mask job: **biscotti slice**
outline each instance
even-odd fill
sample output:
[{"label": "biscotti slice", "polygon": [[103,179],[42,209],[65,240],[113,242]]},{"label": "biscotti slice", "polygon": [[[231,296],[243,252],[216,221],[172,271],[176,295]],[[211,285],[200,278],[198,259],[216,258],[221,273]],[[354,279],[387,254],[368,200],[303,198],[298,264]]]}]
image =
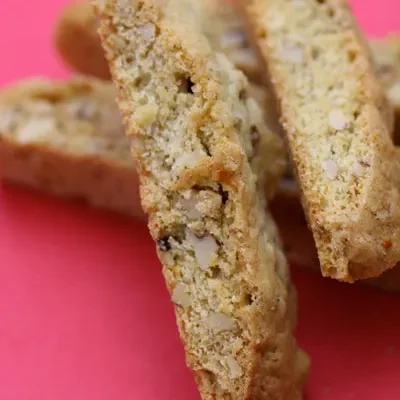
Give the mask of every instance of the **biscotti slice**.
[{"label": "biscotti slice", "polygon": [[212,43],[205,35],[205,24],[217,23],[205,11],[201,1],[172,0],[164,2],[111,0],[97,2],[101,23],[100,31],[115,83],[119,89],[119,103],[138,165],[143,208],[149,215],[149,227],[157,246],[167,284],[176,307],[176,315],[189,366],[194,372],[203,399],[298,399],[305,370],[293,336],[295,313],[287,265],[278,243],[274,224],[264,209],[264,201],[260,189],[262,182],[251,169],[251,133],[254,128],[261,132],[265,129],[261,120],[253,115],[260,112],[254,101],[249,97],[247,81],[222,54],[213,51]]},{"label": "biscotti slice", "polygon": [[303,205],[315,239],[323,274],[341,280],[348,281],[377,276],[385,270],[394,266],[400,258],[400,174],[395,150],[389,137],[385,115],[386,101],[363,46],[346,1],[330,0],[319,1],[311,0],[245,0],[244,5],[248,18],[254,25],[254,35],[268,65],[268,70],[281,110],[281,121],[285,131],[303,199]]},{"label": "biscotti slice", "polygon": [[53,31],[53,41],[56,49],[66,64],[75,70],[83,74],[91,75],[101,79],[110,80],[110,75],[109,68],[104,56],[104,54],[97,31],[98,27],[98,22],[93,11],[90,1],[82,1],[68,4],[62,8],[60,15],[55,24]]},{"label": "biscotti slice", "polygon": [[37,188],[53,194],[83,199],[92,205],[136,216],[143,216],[140,204],[138,189],[138,179],[130,152],[128,139],[125,137],[120,114],[115,102],[115,89],[113,83],[100,81],[93,78],[75,77],[66,82],[57,82],[42,78],[26,80],[3,89],[0,95],[0,174],[3,179]]}]

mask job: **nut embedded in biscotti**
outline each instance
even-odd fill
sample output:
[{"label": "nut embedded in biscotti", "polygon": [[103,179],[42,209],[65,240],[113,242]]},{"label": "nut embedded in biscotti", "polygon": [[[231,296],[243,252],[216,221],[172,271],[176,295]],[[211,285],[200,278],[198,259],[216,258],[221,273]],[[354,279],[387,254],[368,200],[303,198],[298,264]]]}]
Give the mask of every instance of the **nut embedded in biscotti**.
[{"label": "nut embedded in biscotti", "polygon": [[198,201],[199,200],[194,197],[190,197],[186,199],[185,198],[181,198],[180,202],[185,211],[188,218],[193,219],[200,219],[202,215],[201,213],[197,208]]},{"label": "nut embedded in biscotti", "polygon": [[357,177],[361,177],[365,171],[365,166],[363,166],[360,162],[356,161],[352,164],[351,169],[351,173]]},{"label": "nut embedded in biscotti", "polygon": [[228,356],[226,361],[229,369],[231,378],[234,379],[240,377],[242,374],[243,376],[243,371],[239,364],[233,356]]},{"label": "nut embedded in biscotti", "polygon": [[152,104],[148,104],[141,106],[136,109],[135,114],[136,123],[142,128],[146,128],[153,123],[156,119],[157,114],[158,112],[158,108],[156,105]]},{"label": "nut embedded in biscotti", "polygon": [[331,180],[335,180],[337,178],[339,170],[336,161],[335,161],[331,159],[327,159],[322,162],[322,166],[326,174],[327,178]]},{"label": "nut embedded in biscotti", "polygon": [[281,49],[281,56],[287,61],[296,64],[300,64],[303,62],[304,58],[304,54],[302,48],[295,44],[288,44],[288,45]]},{"label": "nut embedded in biscotti", "polygon": [[214,333],[220,333],[220,332],[233,330],[235,328],[235,324],[233,320],[228,316],[225,314],[218,312],[212,314],[207,317],[207,322],[209,326]]},{"label": "nut embedded in biscotti", "polygon": [[208,234],[202,237],[196,236],[193,232],[188,229],[186,232],[186,238],[190,246],[192,246],[195,253],[195,256],[199,266],[203,270],[207,270],[210,266],[212,262],[216,257],[218,249],[218,245],[216,241],[212,236]]},{"label": "nut embedded in biscotti", "polygon": [[172,294],[172,300],[174,303],[179,305],[183,307],[189,307],[191,304],[191,300],[190,296],[186,293],[184,284],[178,283],[175,287]]},{"label": "nut embedded in biscotti", "polygon": [[347,127],[348,123],[348,119],[345,116],[341,110],[335,109],[330,112],[329,117],[329,123],[332,128],[336,130],[343,130]]},{"label": "nut embedded in biscotti", "polygon": [[154,25],[150,23],[138,27],[138,31],[141,36],[146,40],[150,40],[151,39],[155,36],[156,32],[156,29]]}]

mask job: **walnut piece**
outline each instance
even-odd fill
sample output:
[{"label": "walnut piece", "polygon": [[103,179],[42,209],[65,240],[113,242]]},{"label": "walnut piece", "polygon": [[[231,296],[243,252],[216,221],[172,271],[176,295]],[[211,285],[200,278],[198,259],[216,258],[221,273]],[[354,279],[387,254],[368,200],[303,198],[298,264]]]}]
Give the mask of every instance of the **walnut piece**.
[{"label": "walnut piece", "polygon": [[190,296],[186,293],[184,284],[178,283],[175,287],[172,294],[172,301],[176,304],[186,308],[190,306],[191,304],[191,300]]},{"label": "walnut piece", "polygon": [[329,117],[329,123],[332,128],[336,130],[344,130],[348,125],[348,120],[345,116],[341,110],[335,109],[330,112]]},{"label": "walnut piece", "polygon": [[322,166],[325,171],[327,178],[331,180],[335,180],[337,178],[339,170],[336,161],[335,161],[331,159],[327,159],[322,162]]},{"label": "walnut piece", "polygon": [[218,249],[218,245],[214,238],[210,235],[206,235],[200,238],[195,235],[192,231],[188,230],[186,232],[186,238],[189,244],[194,248],[195,256],[200,268],[203,270],[207,270],[215,257]]},{"label": "walnut piece", "polygon": [[235,324],[233,320],[228,316],[225,314],[218,312],[214,312],[216,313],[210,314],[207,318],[207,323],[214,333],[218,333],[220,332],[233,330],[235,328]]}]

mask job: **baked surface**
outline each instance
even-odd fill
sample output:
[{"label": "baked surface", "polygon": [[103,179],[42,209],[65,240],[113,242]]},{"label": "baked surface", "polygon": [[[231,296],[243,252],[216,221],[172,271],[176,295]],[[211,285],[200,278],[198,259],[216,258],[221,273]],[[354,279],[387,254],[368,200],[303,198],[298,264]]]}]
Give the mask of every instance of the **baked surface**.
[{"label": "baked surface", "polygon": [[346,2],[335,0],[314,1],[246,0],[244,5],[249,21],[253,23],[256,40],[265,58],[280,107],[282,122],[299,184],[304,209],[316,243],[323,275],[345,281],[352,281],[378,276],[385,270],[394,266],[400,257],[400,208],[398,159],[388,131],[390,109],[376,77],[367,51]]},{"label": "baked surface", "polygon": [[138,166],[143,207],[149,216],[149,229],[157,245],[167,284],[174,302],[177,319],[189,366],[194,372],[203,399],[299,399],[308,361],[297,348],[292,332],[295,324],[295,304],[286,261],[280,248],[274,223],[264,209],[261,179],[252,168],[254,148],[250,137],[255,128],[260,134],[266,129],[256,102],[249,96],[246,78],[220,53],[213,51],[212,37],[204,26],[216,23],[206,11],[201,1],[97,1],[101,24],[100,31],[115,83],[119,89],[119,102]]},{"label": "baked surface", "polygon": [[140,206],[137,176],[129,149],[129,142],[124,133],[119,112],[115,102],[115,88],[111,82],[104,82],[93,78],[75,77],[66,82],[58,82],[43,78],[31,79],[14,84],[2,90],[0,94],[0,174],[5,180],[30,186],[57,195],[83,199],[92,205],[136,216],[144,216]]}]

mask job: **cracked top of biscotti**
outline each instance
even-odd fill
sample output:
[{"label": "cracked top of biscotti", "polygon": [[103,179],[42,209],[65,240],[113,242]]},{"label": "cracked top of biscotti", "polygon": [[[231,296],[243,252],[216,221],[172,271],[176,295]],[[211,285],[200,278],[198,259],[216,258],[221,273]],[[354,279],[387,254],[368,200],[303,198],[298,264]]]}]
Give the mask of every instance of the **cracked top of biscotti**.
[{"label": "cracked top of biscotti", "polygon": [[244,3],[248,18],[254,25],[254,34],[267,62],[270,75],[281,109],[281,121],[285,130],[303,198],[303,203],[317,246],[323,274],[339,279],[349,281],[378,275],[384,270],[393,266],[400,257],[400,207],[398,163],[397,155],[389,137],[387,116],[390,111],[382,89],[377,81],[369,55],[365,48],[346,1],[333,0],[248,0]]},{"label": "cracked top of biscotti", "polygon": [[264,201],[260,189],[263,179],[255,174],[253,160],[256,150],[252,139],[254,132],[265,132],[260,109],[250,95],[247,80],[224,55],[216,51],[205,27],[218,23],[206,11],[201,1],[176,0],[164,1],[107,0],[97,2],[101,23],[100,33],[115,83],[119,90],[118,100],[132,144],[140,175],[142,204],[149,215],[149,229],[157,245],[167,284],[176,308],[177,318],[188,364],[193,369],[203,399],[292,398],[300,395],[300,387],[308,366],[307,360],[297,348],[292,332],[295,322],[295,305],[287,265],[280,247],[274,223],[264,211]]},{"label": "cracked top of biscotti", "polygon": [[121,117],[115,101],[116,90],[113,84],[92,78],[78,76],[64,82],[39,77],[24,80],[4,88],[0,93],[0,137],[4,138],[23,145],[37,145],[54,149],[58,148],[74,156],[101,154],[104,158],[128,165],[134,165],[130,152],[128,140],[125,136]]}]

